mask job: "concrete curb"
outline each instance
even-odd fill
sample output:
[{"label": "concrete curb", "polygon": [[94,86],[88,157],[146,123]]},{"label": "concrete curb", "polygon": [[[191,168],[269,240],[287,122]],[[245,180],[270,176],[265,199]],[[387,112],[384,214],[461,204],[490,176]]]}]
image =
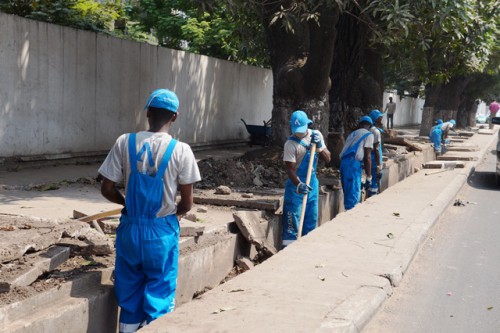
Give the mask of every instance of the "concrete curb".
[{"label": "concrete curb", "polygon": [[[406,230],[403,237],[406,241],[400,241],[391,256],[403,256],[400,269],[395,269],[393,274],[386,277],[390,280],[392,287],[397,287],[428,236],[433,227],[440,219],[453,200],[465,184],[477,165],[481,162],[489,147],[497,138],[497,131],[494,131],[491,139],[488,144],[483,146],[479,151],[476,159],[466,164],[464,169],[453,180],[439,195],[434,204],[428,207],[416,218],[414,223]],[[371,319],[392,293],[392,288],[385,290],[378,288],[363,287],[350,297],[326,317],[317,333],[337,332],[346,333],[358,333],[362,331],[364,327]]]}]

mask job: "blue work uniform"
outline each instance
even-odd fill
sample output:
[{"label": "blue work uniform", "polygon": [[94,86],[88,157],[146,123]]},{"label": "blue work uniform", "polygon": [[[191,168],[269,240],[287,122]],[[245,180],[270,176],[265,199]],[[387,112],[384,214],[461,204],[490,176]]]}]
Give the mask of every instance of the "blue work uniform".
[{"label": "blue work uniform", "polygon": [[356,159],[356,153],[361,142],[370,135],[372,135],[372,132],[367,132],[353,145],[344,152],[341,156],[340,170],[341,180],[344,196],[344,206],[345,210],[351,209],[360,202],[361,198],[362,163]]},{"label": "blue work uniform", "polygon": [[[379,159],[379,163],[377,163],[376,158],[375,151],[372,150],[371,155],[371,162],[372,160],[371,168],[372,180],[370,184],[370,187],[368,191],[368,196],[372,196],[378,194],[379,192],[379,183],[380,179],[378,179],[377,168],[377,164],[382,165],[383,161],[382,141],[380,141],[378,146],[380,161]],[[381,134],[384,133],[384,129],[376,127],[380,132]]]},{"label": "blue work uniform", "polygon": [[435,152],[437,153],[441,153],[442,134],[442,130],[441,128],[442,124],[438,124],[432,128],[429,136],[432,143],[433,143]]},{"label": "blue work uniform", "polygon": [[[296,191],[296,185],[288,178],[285,185],[285,190],[283,212],[282,222],[283,222],[282,238],[284,247],[296,240],[298,232],[304,194],[298,194]],[[302,236],[306,235],[311,231],[316,228],[318,216],[318,207],[319,183],[316,174],[316,170],[318,158],[318,153],[315,153],[311,175],[310,185],[312,189],[308,194],[302,231]],[[296,137],[292,136],[288,139],[295,141],[307,149],[306,153],[296,173],[301,182],[305,183],[307,176],[307,171],[311,156],[310,145],[308,145]]]},{"label": "blue work uniform", "polygon": [[131,171],[128,181],[126,195],[126,202],[117,231],[116,246],[115,293],[121,309],[120,316],[120,333],[135,332],[138,328],[167,313],[174,309],[176,284],[178,267],[178,246],[180,230],[178,220],[175,214],[157,218],[157,214],[161,207],[164,188],[163,178],[177,141],[172,138],[163,156],[155,176],[151,176],[138,171],[137,163],[142,160],[143,149],[136,156],[136,133],[129,134],[128,146]]}]

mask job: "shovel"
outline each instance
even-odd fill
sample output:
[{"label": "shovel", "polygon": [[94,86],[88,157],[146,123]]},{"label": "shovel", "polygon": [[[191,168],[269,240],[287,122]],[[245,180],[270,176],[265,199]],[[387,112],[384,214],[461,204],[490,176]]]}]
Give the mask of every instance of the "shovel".
[{"label": "shovel", "polygon": [[[317,144],[313,143],[311,149],[309,164],[308,166],[306,180],[306,184],[309,185],[310,183],[311,176],[312,172],[312,169],[314,161],[316,149],[316,145]],[[298,240],[301,236],[302,231],[303,227],[303,223],[305,215],[308,194],[305,194],[303,198],[302,207],[300,218],[299,226],[298,231],[297,238]]]}]

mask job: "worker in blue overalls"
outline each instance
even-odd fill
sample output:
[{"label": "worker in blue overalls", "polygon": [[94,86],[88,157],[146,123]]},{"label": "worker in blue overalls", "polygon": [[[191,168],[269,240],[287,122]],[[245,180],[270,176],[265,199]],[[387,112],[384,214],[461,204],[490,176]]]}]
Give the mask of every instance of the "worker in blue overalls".
[{"label": "worker in blue overalls", "polygon": [[[288,177],[285,186],[285,190],[282,223],[282,235],[283,247],[285,247],[297,239],[304,195],[308,195],[306,206],[302,232],[301,236],[305,235],[315,228],[317,224],[318,214],[318,206],[319,184],[316,175],[316,169],[318,156],[327,163],[330,161],[331,155],[327,148],[322,134],[319,131],[308,129],[312,122],[304,111],[298,110],[292,113],[290,121],[291,135],[284,145],[284,160]],[[312,157],[314,159],[311,177],[309,185],[306,184],[307,173],[309,162]],[[311,148],[312,144],[316,144],[316,152],[314,156],[311,156]]]},{"label": "worker in blue overalls", "polygon": [[[189,145],[178,141],[168,134],[171,124],[177,119],[179,102],[175,93],[166,89],[158,89],[151,94],[145,107],[150,130],[123,135],[118,138],[99,170],[103,178],[101,189],[103,196],[113,202],[124,206],[117,233],[116,241],[115,292],[118,303],[121,308],[119,324],[119,333],[132,333],[159,317],[173,310],[175,303],[175,293],[178,267],[179,243],[180,230],[178,216],[190,211],[193,201],[193,184],[201,179],[194,155]],[[124,181],[126,188],[126,197],[117,189],[116,184]],[[176,204],[176,191],[180,190],[180,201]]]},{"label": "worker in blue overalls", "polygon": [[[371,163],[371,152],[373,148],[373,134],[369,131],[373,124],[372,119],[368,116],[362,116],[359,121],[360,128],[352,132],[347,138],[340,156],[341,160],[340,169],[341,180],[344,197],[344,206],[345,210],[350,210],[361,201],[362,187],[366,188],[372,182]],[[362,170],[364,166],[366,176],[363,180]]]},{"label": "worker in blue overalls", "polygon": [[443,153],[444,153],[445,145],[449,143],[449,141],[447,138],[449,131],[453,129],[456,123],[453,119],[443,123],[439,123],[439,119],[437,125],[432,128],[429,136],[434,146],[434,150],[437,157]]},{"label": "worker in blue overalls", "polygon": [[376,109],[375,109],[370,112],[369,116],[372,120],[374,125],[370,129],[370,131],[373,135],[374,141],[373,145],[373,149],[371,153],[371,170],[372,178],[371,182],[367,191],[367,197],[373,196],[379,193],[380,189],[380,181],[382,176],[383,156],[382,137],[382,133],[384,133],[382,121],[383,117],[383,113]]}]

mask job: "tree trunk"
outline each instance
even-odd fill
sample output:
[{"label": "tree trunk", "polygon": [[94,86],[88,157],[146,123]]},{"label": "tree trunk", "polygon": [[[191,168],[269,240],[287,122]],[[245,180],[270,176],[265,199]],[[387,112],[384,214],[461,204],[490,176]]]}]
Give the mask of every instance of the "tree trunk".
[{"label": "tree trunk", "polygon": [[298,21],[294,26],[294,32],[287,32],[279,20],[270,25],[273,15],[282,7],[287,8],[294,2],[290,1],[269,1],[264,3],[262,10],[264,27],[269,48],[274,81],[273,92],[272,128],[272,143],[276,145],[283,145],[290,133],[289,128],[289,121],[291,113],[296,110],[304,110],[314,122],[315,128],[321,131],[326,138],[328,131],[328,116],[329,112],[328,93],[331,85],[329,75],[332,63],[336,30],[335,27],[340,13],[338,8],[332,8],[325,5],[318,8],[319,15],[319,23],[312,20],[305,22]]},{"label": "tree trunk", "polygon": [[372,47],[368,47],[371,30],[361,21],[351,14],[342,14],[339,20],[337,37],[334,54],[333,65],[330,75],[332,82],[332,87],[330,91],[330,127],[336,132],[349,132],[357,128],[359,117],[376,108],[380,109],[383,104],[383,65],[382,56]]},{"label": "tree trunk", "polygon": [[422,115],[420,134],[421,136],[425,136],[429,135],[430,130],[437,119],[441,119],[445,121],[456,119],[462,96],[462,94],[466,86],[467,80],[462,77],[457,77],[451,79],[448,83],[444,84],[426,85],[426,98],[424,106],[424,111]]},{"label": "tree trunk", "polygon": [[[329,94],[330,100],[330,119],[329,124],[336,137],[347,134],[357,128],[359,118],[375,108],[381,109],[383,101],[383,66],[381,54],[372,48],[368,47],[371,30],[363,22],[349,14],[342,14],[337,27],[337,35],[332,68],[330,75],[332,86]],[[332,147],[332,158],[331,165],[339,167],[340,163],[339,155],[343,146],[338,144]]]}]

